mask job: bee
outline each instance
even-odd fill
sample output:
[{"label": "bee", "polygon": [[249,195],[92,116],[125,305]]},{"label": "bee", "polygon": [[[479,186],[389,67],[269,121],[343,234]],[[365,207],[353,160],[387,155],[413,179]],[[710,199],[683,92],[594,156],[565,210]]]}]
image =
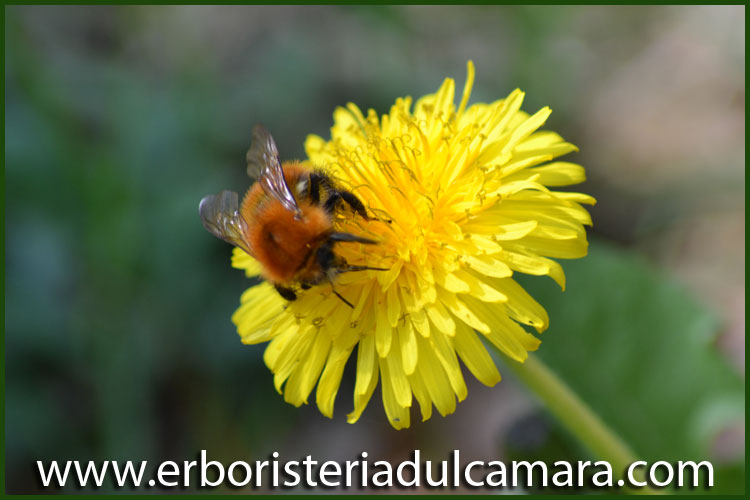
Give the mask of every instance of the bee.
[{"label": "bee", "polygon": [[[334,252],[334,244],[341,243],[377,244],[374,240],[353,234],[334,230],[334,218],[348,207],[355,215],[369,220],[364,204],[352,193],[338,186],[332,177],[322,170],[308,167],[298,162],[280,162],[279,155],[274,139],[263,125],[257,124],[253,130],[251,146],[246,155],[247,173],[255,182],[248,190],[240,205],[238,193],[226,191],[204,197],[199,203],[199,213],[204,227],[212,234],[242,249],[261,264],[262,276],[273,285],[279,294],[288,301],[296,301],[298,289],[306,290],[314,286],[327,283],[332,284],[339,273],[367,270],[387,270],[382,268],[348,264],[345,259]],[[333,289],[334,294],[349,306],[354,306]]]}]

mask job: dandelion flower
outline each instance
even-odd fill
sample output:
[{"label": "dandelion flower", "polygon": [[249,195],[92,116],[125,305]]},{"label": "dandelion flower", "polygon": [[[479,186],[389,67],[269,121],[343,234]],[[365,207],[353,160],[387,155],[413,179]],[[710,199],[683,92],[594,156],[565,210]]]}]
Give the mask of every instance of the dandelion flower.
[{"label": "dandelion flower", "polygon": [[[467,79],[458,108],[454,102],[454,80],[446,79],[437,92],[418,99],[398,98],[388,114],[379,117],[373,109],[364,114],[353,103],[335,110],[330,141],[311,134],[304,145],[311,164],[324,168],[365,203],[374,220],[343,216],[336,223],[339,229],[379,240],[377,245],[340,244],[336,249],[349,263],[388,268],[340,275],[335,289],[355,306],[351,308],[334,295],[329,285],[311,288],[293,302],[286,302],[265,282],[246,290],[233,319],[244,344],[268,343],[263,359],[274,375],[275,388],[295,407],[307,402],[317,383],[315,399],[321,413],[331,418],[346,363],[356,353],[356,374],[350,423],[357,422],[380,381],[384,409],[392,426],[398,429],[410,426],[410,407],[417,400],[423,421],[431,417],[433,405],[442,416],[452,413],[468,393],[459,361],[481,382],[492,387],[501,377],[482,340],[522,363],[541,341],[524,326],[540,334],[549,324],[547,312],[513,278],[514,273],[549,276],[564,289],[565,277],[560,264],[550,258],[580,258],[588,253],[584,225],[591,225],[590,215],[580,204],[594,204],[594,199],[584,194],[554,191],[549,188],[584,182],[584,168],[574,163],[549,161],[578,149],[551,131],[538,131],[552,111],[546,106],[531,116],[520,109],[525,94],[519,90],[491,104],[468,104],[474,77],[474,65],[469,61]],[[255,259],[235,248],[232,264],[254,277],[261,271]]]}]

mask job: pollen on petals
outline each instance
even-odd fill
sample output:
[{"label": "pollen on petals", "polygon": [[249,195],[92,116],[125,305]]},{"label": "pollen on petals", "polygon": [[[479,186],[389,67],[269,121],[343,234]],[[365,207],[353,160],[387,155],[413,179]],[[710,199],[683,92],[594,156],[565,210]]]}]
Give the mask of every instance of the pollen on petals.
[{"label": "pollen on petals", "polygon": [[[440,415],[449,415],[468,394],[461,366],[490,387],[502,379],[486,347],[490,344],[520,362],[541,344],[537,335],[550,325],[546,311],[515,280],[516,273],[550,277],[564,290],[566,278],[557,258],[580,258],[588,252],[584,226],[592,223],[584,205],[596,201],[586,194],[553,191],[555,187],[576,184],[586,179],[583,166],[553,159],[578,149],[554,132],[539,130],[552,111],[546,107],[531,115],[521,110],[525,94],[518,89],[496,102],[469,104],[475,68],[469,61],[467,78],[457,107],[455,81],[447,78],[436,92],[413,101],[410,97],[398,98],[386,115],[363,111],[351,103],[334,111],[330,140],[310,134],[304,144],[311,163],[325,169],[365,203],[371,220],[342,215],[335,223],[338,230],[361,234],[378,241],[378,245],[340,244],[335,251],[351,264],[387,268],[383,271],[365,271],[343,274],[335,282],[336,292],[353,304],[353,309],[333,295],[330,285],[316,286],[287,303],[266,282],[253,287],[241,296],[241,305],[232,318],[244,343],[269,342],[264,359],[274,375],[275,387],[295,406],[309,403],[312,390],[321,413],[332,418],[344,368],[351,357],[357,363],[352,408],[346,419],[352,424],[359,419],[379,384],[387,417],[394,429],[409,427],[412,418],[430,419],[434,407]],[[237,248],[231,262],[251,277],[261,274],[259,263]]]}]

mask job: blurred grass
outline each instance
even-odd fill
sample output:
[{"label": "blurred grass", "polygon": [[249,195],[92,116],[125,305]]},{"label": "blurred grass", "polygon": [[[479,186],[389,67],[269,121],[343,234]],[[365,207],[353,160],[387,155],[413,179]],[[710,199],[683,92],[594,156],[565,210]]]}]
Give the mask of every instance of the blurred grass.
[{"label": "blurred grass", "polygon": [[[743,170],[744,146],[719,148],[711,164],[692,152],[696,137],[664,138],[684,155],[672,157],[682,170],[649,157],[619,155],[630,146],[610,122],[637,120],[620,114],[602,122],[598,114],[609,88],[625,88],[622,102],[635,103],[641,89],[625,83],[626,65],[658,50],[666,33],[694,28],[695,18],[707,20],[682,41],[692,53],[719,54],[716,81],[696,87],[722,114],[688,116],[733,138],[732,111],[744,107],[744,96],[705,90],[737,88],[737,58],[731,9],[543,7],[92,7],[14,6],[5,10],[6,286],[6,479],[10,492],[27,492],[39,489],[32,463],[39,459],[186,459],[205,447],[215,460],[259,457],[281,448],[292,454],[341,454],[369,449],[391,458],[416,447],[432,448],[438,456],[469,441],[466,430],[481,427],[488,436],[473,452],[506,448],[481,408],[471,410],[467,400],[453,417],[417,424],[405,434],[390,431],[375,396],[361,423],[352,428],[342,422],[352,390],[342,385],[334,423],[326,421],[314,408],[292,409],[275,393],[259,347],[242,346],[229,319],[248,281],[229,266],[230,248],[205,233],[197,217],[197,203],[203,195],[227,188],[242,191],[247,184],[243,163],[252,125],[262,120],[273,133],[285,158],[301,157],[306,133],[326,134],[334,107],[350,101],[385,112],[397,96],[431,93],[447,75],[462,85],[467,58],[478,65],[473,102],[499,99],[518,85],[528,92],[524,109],[533,111],[549,103],[555,111],[548,125],[582,147],[577,160],[587,167],[591,180],[583,189],[600,198],[594,212],[595,232],[652,256],[654,263],[678,261],[658,252],[664,242],[653,237],[690,223],[720,200],[722,209],[744,214]],[[584,309],[565,314],[570,296],[558,293],[542,295],[555,321],[578,321],[585,335],[600,334]],[[507,397],[500,410],[514,416],[529,404],[520,395],[472,386],[470,396]],[[722,268],[711,267],[714,275],[702,289],[743,290]],[[646,172],[647,182],[627,184],[633,171]],[[725,245],[744,245],[744,232]],[[680,316],[684,303],[678,303],[670,314]],[[346,435],[348,446],[330,444]],[[694,171],[686,157],[705,169]],[[676,186],[663,180],[679,177]],[[695,65],[696,82],[703,67]]]}]

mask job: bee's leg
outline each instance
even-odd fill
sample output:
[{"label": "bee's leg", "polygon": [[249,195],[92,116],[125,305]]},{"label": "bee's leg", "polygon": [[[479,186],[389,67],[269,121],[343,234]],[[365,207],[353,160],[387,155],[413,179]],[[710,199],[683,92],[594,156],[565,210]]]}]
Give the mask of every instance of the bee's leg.
[{"label": "bee's leg", "polygon": [[365,220],[369,220],[363,203],[355,195],[348,191],[339,189],[331,178],[323,172],[319,171],[313,171],[309,176],[309,185],[310,197],[313,204],[318,205],[320,202],[320,190],[323,188],[330,193],[324,204],[324,208],[331,216],[335,211],[338,203],[341,199],[350,206],[354,212],[362,216]]},{"label": "bee's leg", "polygon": [[352,303],[347,300],[334,289],[332,289],[332,292],[343,302],[351,308],[354,309],[354,307]]},{"label": "bee's leg", "polygon": [[338,271],[346,266],[346,262],[341,258],[336,256],[332,251],[333,242],[330,240],[322,244],[318,249],[316,255],[317,262],[321,268],[328,277],[328,281],[332,284],[332,292],[341,300],[350,307],[355,308],[352,304],[342,296],[333,288],[332,276],[328,272],[332,270]]},{"label": "bee's leg", "polygon": [[366,220],[369,220],[364,204],[353,194],[344,190],[333,190],[324,205],[324,209],[331,215],[335,212],[338,202],[342,201],[349,205],[353,210],[356,213]]},{"label": "bee's leg", "polygon": [[338,202],[342,199],[338,191],[333,191],[330,195],[325,202],[323,206],[324,210],[330,215],[332,215],[335,213]]},{"label": "bee's leg", "polygon": [[323,271],[325,273],[336,267],[336,262],[337,258],[333,251],[333,243],[330,239],[321,244],[316,252],[316,259],[319,266]]},{"label": "bee's leg", "polygon": [[279,284],[274,284],[274,287],[279,294],[280,294],[282,298],[286,299],[288,301],[293,301],[297,299],[297,295],[292,289],[278,285]]},{"label": "bee's leg", "polygon": [[366,210],[364,205],[359,198],[352,193],[344,190],[339,190],[338,194],[343,201],[347,203],[356,213],[366,220],[369,220]]}]

